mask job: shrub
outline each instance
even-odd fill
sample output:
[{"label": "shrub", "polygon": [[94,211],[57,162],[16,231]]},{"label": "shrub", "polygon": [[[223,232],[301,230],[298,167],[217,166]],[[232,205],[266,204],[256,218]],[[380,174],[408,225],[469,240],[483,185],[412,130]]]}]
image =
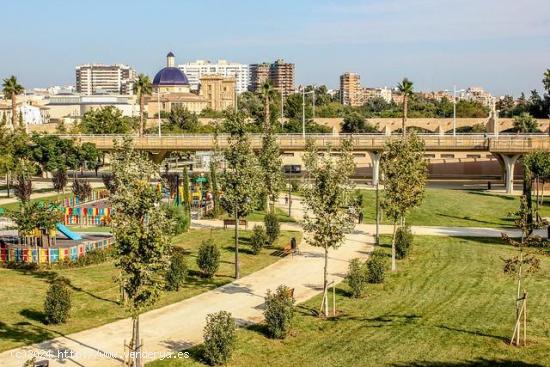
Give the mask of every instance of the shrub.
[{"label": "shrub", "polygon": [[79,267],[91,265],[100,264],[105,262],[110,259],[112,253],[112,249],[99,250],[101,249],[95,249],[87,252],[83,255],[77,258],[77,259],[73,264],[74,266]]},{"label": "shrub", "polygon": [[199,247],[197,259],[197,265],[201,271],[204,277],[212,278],[218,269],[220,260],[220,252],[218,248],[211,239],[202,242],[201,246]]},{"label": "shrub", "polygon": [[406,258],[410,252],[412,248],[413,242],[413,235],[409,226],[404,227],[399,227],[396,232],[396,238],[395,242],[396,252],[396,258],[401,259]]},{"label": "shrub", "polygon": [[264,218],[264,223],[268,240],[269,247],[270,246],[274,245],[273,244],[279,236],[280,234],[280,224],[278,219],[276,215],[272,213],[268,213]]},{"label": "shrub", "polygon": [[92,194],[92,188],[89,182],[85,180],[84,181],[78,180],[74,180],[72,190],[73,190],[73,194],[78,198],[80,202],[83,202],[90,198]]},{"label": "shrub", "polygon": [[255,225],[253,229],[253,232],[251,237],[250,240],[252,251],[254,254],[258,254],[261,250],[262,248],[268,244],[268,237],[265,230],[263,226]]},{"label": "shrub", "polygon": [[178,291],[180,286],[183,284],[187,275],[187,267],[186,260],[182,251],[176,251],[172,256],[169,268],[166,274],[166,289],[172,291]]},{"label": "shrub", "polygon": [[299,181],[297,180],[291,180],[290,183],[292,192],[299,192],[301,189],[301,185]]},{"label": "shrub", "polygon": [[163,205],[164,209],[169,220],[171,220],[173,224],[172,229],[173,233],[176,235],[183,233],[187,231],[189,227],[189,216],[188,212],[183,205],[177,207],[170,205]]},{"label": "shrub", "polygon": [[377,284],[378,283],[382,283],[384,282],[387,257],[383,250],[375,250],[367,261],[368,277],[368,282]]},{"label": "shrub", "polygon": [[216,313],[207,315],[203,338],[204,338],[204,359],[211,365],[216,365],[227,364],[232,354],[235,345],[236,337],[236,326],[231,314],[225,311],[221,311]]},{"label": "shrub", "polygon": [[353,258],[349,264],[348,273],[346,277],[348,283],[351,289],[352,296],[355,298],[359,298],[365,294],[366,286],[369,281],[369,270],[367,265],[358,258]]},{"label": "shrub", "polygon": [[47,323],[55,324],[64,323],[68,319],[71,307],[71,292],[68,285],[68,279],[61,277],[56,277],[50,284],[44,303],[44,310]]},{"label": "shrub", "polygon": [[266,307],[264,313],[268,331],[270,336],[274,338],[284,339],[288,335],[294,314],[294,300],[291,289],[281,284],[277,289],[275,293],[271,293],[269,289],[265,299]]}]

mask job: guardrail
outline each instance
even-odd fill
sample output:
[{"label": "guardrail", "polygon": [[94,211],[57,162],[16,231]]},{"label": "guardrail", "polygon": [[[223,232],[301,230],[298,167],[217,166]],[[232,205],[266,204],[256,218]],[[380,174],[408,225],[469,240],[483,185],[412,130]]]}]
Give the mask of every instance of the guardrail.
[{"label": "guardrail", "polygon": [[[535,150],[550,150],[550,136],[540,134],[518,135],[502,135],[498,136],[483,134],[462,134],[453,136],[434,134],[420,134],[426,145],[426,150],[494,151],[499,152],[527,152]],[[344,140],[351,139],[355,150],[382,150],[388,141],[401,139],[401,135],[368,134],[342,134],[338,135],[330,134],[309,134],[304,137],[302,134],[277,134],[277,140],[281,150],[304,150],[307,140],[312,140],[318,148],[325,149],[330,146],[337,149]],[[217,141],[213,134],[158,135],[132,136],[136,149],[155,151],[184,150],[212,150],[217,145],[222,149],[228,146],[229,134],[218,134]],[[126,135],[85,135],[56,135],[62,138],[73,139],[80,143],[90,142],[95,144],[101,150],[114,150],[114,141],[121,141]],[[251,145],[255,149],[260,148],[262,143],[262,134],[250,134]]]}]

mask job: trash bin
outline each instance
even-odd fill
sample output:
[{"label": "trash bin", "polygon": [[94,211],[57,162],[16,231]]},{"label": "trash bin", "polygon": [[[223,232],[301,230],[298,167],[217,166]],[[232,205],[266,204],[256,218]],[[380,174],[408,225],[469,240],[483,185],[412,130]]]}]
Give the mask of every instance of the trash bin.
[{"label": "trash bin", "polygon": [[294,252],[297,248],[297,242],[294,236],[293,238],[292,236],[291,241],[291,248]]},{"label": "trash bin", "polygon": [[490,190],[491,190],[491,183],[489,180],[487,183],[487,189]]}]

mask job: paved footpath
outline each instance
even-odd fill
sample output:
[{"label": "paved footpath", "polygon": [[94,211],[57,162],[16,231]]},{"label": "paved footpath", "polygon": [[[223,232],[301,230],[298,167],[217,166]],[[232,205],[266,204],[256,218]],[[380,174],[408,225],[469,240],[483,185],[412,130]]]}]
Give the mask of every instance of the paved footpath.
[{"label": "paved footpath", "polygon": [[[320,293],[322,286],[323,250],[306,245],[301,245],[301,255],[289,256],[257,272],[221,287],[186,300],[143,314],[140,320],[145,352],[167,353],[181,350],[202,341],[202,333],[206,315],[221,310],[230,311],[240,324],[261,321],[265,294],[268,289],[275,290],[281,283],[294,288],[297,302],[303,302]],[[53,339],[45,342],[0,353],[0,367],[20,367],[26,358],[16,358],[17,353],[42,350],[51,352],[55,356],[62,355],[64,351],[71,351],[77,356],[64,359],[53,358],[49,366],[120,366],[121,361],[114,358],[105,358],[100,354],[123,355],[123,341],[131,336],[131,323],[129,319],[124,319],[92,329]],[[359,232],[347,236],[346,243],[337,250],[330,251],[329,268],[329,280],[341,281],[347,271],[349,259],[356,257],[365,258],[371,250],[372,237]],[[301,218],[301,211],[296,208],[295,215]],[[295,202],[297,208],[300,202]]]}]

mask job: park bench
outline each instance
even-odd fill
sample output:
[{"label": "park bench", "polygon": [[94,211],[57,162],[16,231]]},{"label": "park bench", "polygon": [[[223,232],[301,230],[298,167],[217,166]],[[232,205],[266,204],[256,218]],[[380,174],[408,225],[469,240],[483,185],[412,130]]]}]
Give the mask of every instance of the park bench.
[{"label": "park bench", "polygon": [[299,253],[299,251],[295,238],[292,238],[288,245],[282,249],[274,252],[273,255],[284,257],[290,254],[292,257],[295,253]]},{"label": "park bench", "polygon": [[[224,229],[227,229],[228,226],[235,226],[236,221],[233,219],[224,219],[223,221]],[[241,219],[239,221],[239,225],[244,225],[246,230],[247,228],[247,220]]]}]

